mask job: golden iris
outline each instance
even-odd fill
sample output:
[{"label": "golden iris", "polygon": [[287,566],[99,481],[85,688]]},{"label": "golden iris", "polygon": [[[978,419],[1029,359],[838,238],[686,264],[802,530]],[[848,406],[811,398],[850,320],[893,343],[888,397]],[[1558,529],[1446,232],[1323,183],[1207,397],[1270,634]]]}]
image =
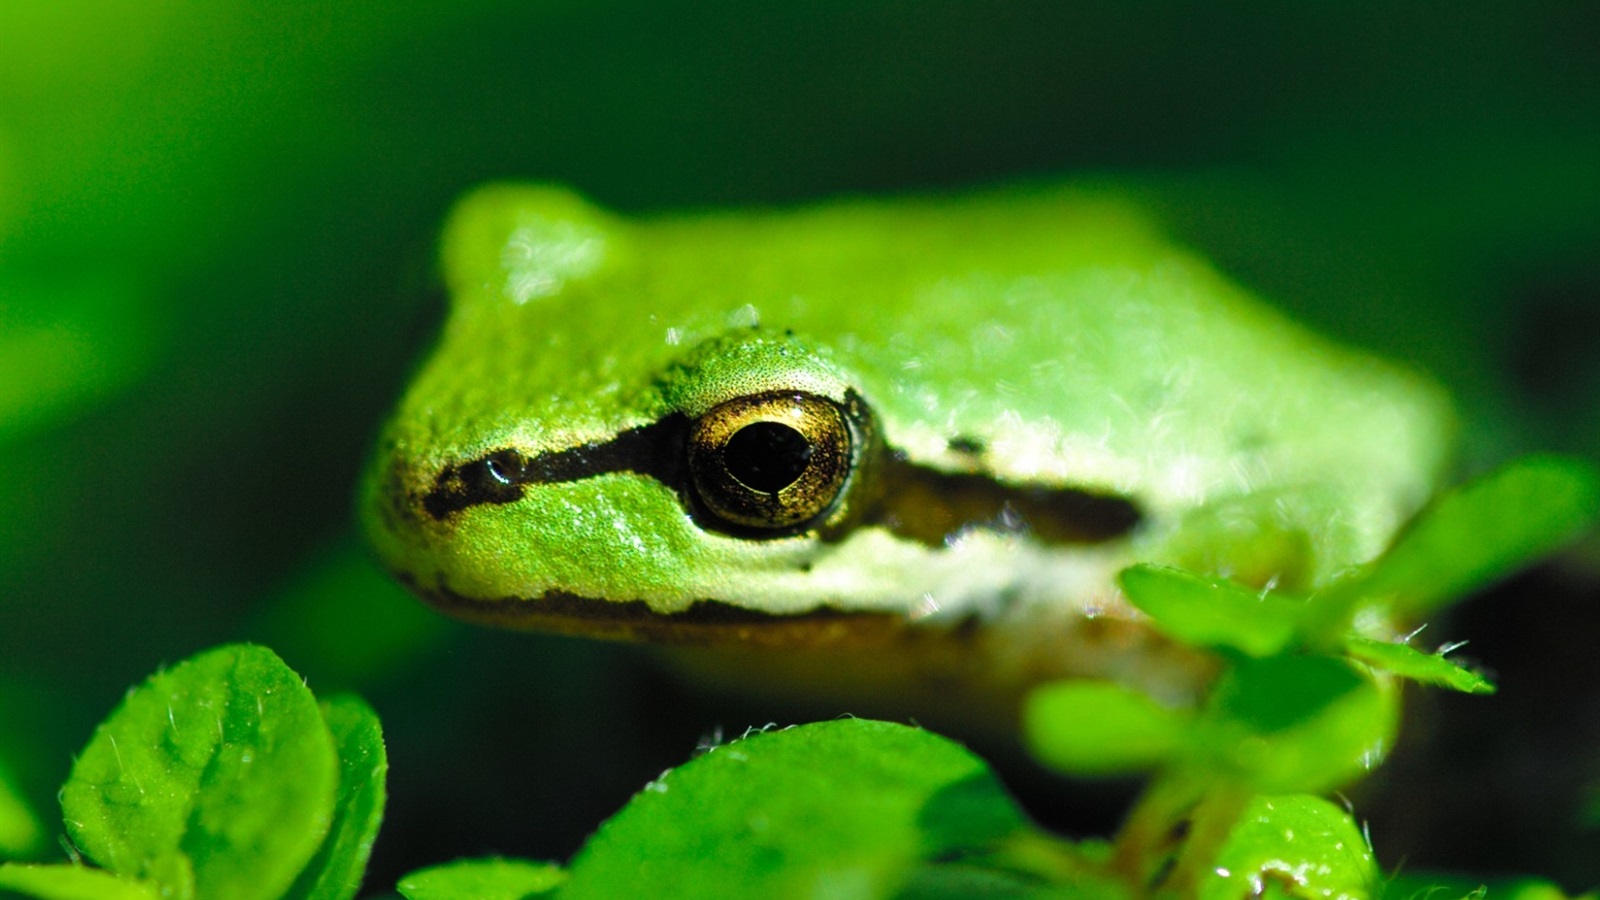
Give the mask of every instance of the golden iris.
[{"label": "golden iris", "polygon": [[758,394],[724,402],[701,416],[690,428],[688,454],[689,468],[698,497],[707,509],[728,523],[755,529],[785,531],[799,528],[822,518],[834,509],[850,477],[855,444],[845,412],[829,399],[802,392],[789,391]]}]

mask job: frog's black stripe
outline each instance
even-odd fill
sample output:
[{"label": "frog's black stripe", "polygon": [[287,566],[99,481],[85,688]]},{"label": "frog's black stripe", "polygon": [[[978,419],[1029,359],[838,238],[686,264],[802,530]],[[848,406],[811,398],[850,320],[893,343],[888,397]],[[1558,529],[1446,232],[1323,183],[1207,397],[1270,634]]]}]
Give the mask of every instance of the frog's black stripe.
[{"label": "frog's black stripe", "polygon": [[689,421],[680,414],[672,414],[654,423],[623,431],[613,439],[530,457],[514,449],[500,449],[473,460],[444,469],[422,502],[424,510],[436,521],[477,505],[510,503],[522,498],[524,485],[575,481],[611,472],[632,471],[675,487],[684,483],[685,441]]},{"label": "frog's black stripe", "polygon": [[887,464],[884,479],[891,487],[877,502],[868,520],[900,535],[935,547],[972,528],[1001,533],[1026,533],[1043,543],[1067,545],[1104,542],[1125,536],[1143,519],[1137,506],[1127,498],[1066,487],[1005,485],[987,474],[943,472],[913,463],[894,453]]},{"label": "frog's black stripe", "polygon": [[[943,472],[914,464],[898,453],[888,452],[877,486],[855,522],[881,526],[900,536],[936,547],[969,529],[1028,534],[1047,544],[1084,544],[1112,540],[1128,534],[1142,520],[1137,506],[1125,498],[1065,487],[1013,486],[998,483],[986,474]],[[607,473],[627,471],[649,476],[681,494],[698,521],[705,517],[688,495],[685,446],[689,420],[678,413],[623,432],[611,440],[529,457],[513,449],[502,449],[443,470],[421,504],[430,517],[438,521],[477,505],[511,503],[523,497],[524,485],[575,481]],[[727,532],[754,538],[780,535],[725,528]]]}]

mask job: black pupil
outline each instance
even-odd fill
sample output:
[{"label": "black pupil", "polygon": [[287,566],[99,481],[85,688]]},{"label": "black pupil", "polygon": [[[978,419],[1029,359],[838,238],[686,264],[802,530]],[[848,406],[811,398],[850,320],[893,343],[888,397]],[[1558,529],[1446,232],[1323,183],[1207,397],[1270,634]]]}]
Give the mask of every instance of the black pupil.
[{"label": "black pupil", "polygon": [[808,466],[813,450],[809,441],[796,429],[777,422],[756,422],[741,429],[729,439],[722,452],[723,461],[728,471],[737,481],[755,491],[769,494],[776,493],[796,481]]}]

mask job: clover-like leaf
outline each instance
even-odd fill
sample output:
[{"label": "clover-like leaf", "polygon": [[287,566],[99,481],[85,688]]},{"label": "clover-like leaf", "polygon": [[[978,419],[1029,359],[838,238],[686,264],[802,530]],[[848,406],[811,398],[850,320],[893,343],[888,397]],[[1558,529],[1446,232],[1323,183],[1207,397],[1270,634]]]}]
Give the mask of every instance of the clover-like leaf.
[{"label": "clover-like leaf", "polygon": [[0,863],[0,894],[10,891],[40,900],[162,900],[162,894],[149,883],[78,865]]},{"label": "clover-like leaf", "polygon": [[[1380,896],[1382,900],[1568,900],[1573,897],[1551,882],[1535,878],[1513,878],[1479,879],[1450,874],[1402,872],[1384,884]],[[1595,895],[1593,891],[1577,896],[1591,900]]]},{"label": "clover-like leaf", "polygon": [[321,709],[336,745],[340,769],[339,784],[333,822],[322,845],[286,895],[284,900],[350,900],[358,891],[382,819],[386,796],[385,785],[388,763],[379,720],[367,703],[352,695],[339,695],[322,702]]},{"label": "clover-like leaf", "polygon": [[285,891],[324,839],[334,806],[339,767],[333,742],[314,697],[296,674],[266,648],[236,644],[209,651],[156,675],[129,693],[119,708],[99,727],[76,762],[60,798],[72,841],[89,857],[117,875],[156,882],[167,896],[227,897],[231,900],[272,900]]},{"label": "clover-like leaf", "polygon": [[[409,873],[398,882],[397,891],[408,900],[525,900],[549,894],[567,880],[565,871],[553,864],[498,858],[461,860]],[[634,893],[650,895],[653,891],[641,890]]]},{"label": "clover-like leaf", "polygon": [[1023,714],[1025,733],[1030,752],[1044,764],[1072,775],[1116,774],[1149,768],[1169,758],[1185,745],[1192,715],[1162,706],[1145,693],[1111,683],[1087,681],[1063,681],[1041,687],[1028,695]]},{"label": "clover-like leaf", "polygon": [[1156,629],[1190,645],[1231,647],[1253,656],[1266,656],[1280,651],[1294,639],[1306,602],[1265,591],[1255,591],[1225,579],[1205,578],[1177,568],[1142,564],[1121,571],[1117,580],[1131,603],[1149,615]]},{"label": "clover-like leaf", "polygon": [[1600,516],[1600,473],[1583,461],[1552,456],[1532,456],[1518,460],[1445,494],[1417,516],[1391,547],[1360,580],[1358,589],[1367,596],[1392,598],[1397,611],[1410,620],[1421,619],[1440,606],[1505,575],[1574,539]]},{"label": "clover-like leaf", "polygon": [[758,733],[723,746],[661,776],[597,831],[573,860],[563,899],[626,896],[646,887],[652,896],[738,897],[881,896],[892,894],[925,861],[951,862],[967,855],[978,855],[1031,828],[985,763],[959,745],[918,728],[865,720],[842,720]]},{"label": "clover-like leaf", "polygon": [[1243,659],[1229,669],[1216,686],[1200,722],[1202,732],[1196,743],[1198,753],[1220,775],[1239,780],[1258,793],[1312,793],[1335,787],[1375,764],[1389,748],[1398,723],[1398,703],[1394,691],[1386,689],[1369,673],[1353,663],[1321,656],[1279,656],[1262,659]]},{"label": "clover-like leaf", "polygon": [[1333,803],[1316,796],[1297,794],[1253,797],[1227,838],[1199,892],[1201,900],[1230,900],[1241,897],[1261,897],[1275,883],[1285,896],[1322,898],[1326,900],[1368,900],[1379,880],[1374,854],[1351,816]]},{"label": "clover-like leaf", "polygon": [[1404,643],[1378,640],[1352,635],[1347,642],[1347,648],[1351,656],[1396,675],[1423,683],[1441,686],[1466,693],[1479,694],[1493,694],[1496,686],[1482,675],[1455,663],[1438,653],[1424,653]]}]

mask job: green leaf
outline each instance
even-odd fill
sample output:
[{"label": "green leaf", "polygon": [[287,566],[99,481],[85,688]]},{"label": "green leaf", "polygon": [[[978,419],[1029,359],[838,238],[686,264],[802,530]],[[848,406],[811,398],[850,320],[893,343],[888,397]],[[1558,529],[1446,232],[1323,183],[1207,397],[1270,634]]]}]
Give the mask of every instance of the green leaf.
[{"label": "green leaf", "polygon": [[322,702],[321,709],[336,746],[340,767],[338,794],[331,829],[319,850],[284,897],[289,900],[350,900],[359,889],[382,818],[386,799],[385,782],[388,766],[379,719],[367,704],[354,695],[340,695]]},{"label": "green leaf", "polygon": [[[1384,885],[1380,897],[1384,900],[1494,900],[1567,900],[1570,896],[1558,886],[1545,880],[1532,878],[1512,878],[1478,879],[1456,875],[1404,872],[1395,876]],[[1593,899],[1594,891],[1577,896]]]},{"label": "green leaf", "polygon": [[1353,657],[1398,676],[1424,683],[1441,686],[1471,694],[1493,694],[1496,689],[1494,684],[1482,676],[1447,659],[1438,653],[1428,654],[1402,643],[1376,640],[1352,635],[1347,642],[1347,649]]},{"label": "green leaf", "polygon": [[1304,601],[1247,589],[1224,579],[1203,578],[1176,568],[1142,564],[1123,570],[1117,578],[1130,602],[1150,616],[1156,629],[1189,645],[1230,647],[1254,656],[1268,656],[1281,650],[1294,639],[1305,607]]},{"label": "green leaf", "polygon": [[1420,619],[1442,605],[1542,557],[1577,537],[1600,516],[1600,473],[1582,461],[1550,456],[1533,456],[1511,462],[1500,469],[1444,495],[1416,518],[1359,583],[1359,590],[1370,596],[1392,596],[1399,612],[1408,619]]},{"label": "green leaf", "polygon": [[657,779],[601,827],[574,859],[562,900],[627,896],[647,885],[650,896],[743,897],[886,896],[908,879],[919,862],[979,853],[1030,827],[985,763],[955,743],[917,728],[865,720],[841,720],[755,734],[715,749]]},{"label": "green leaf", "polygon": [[958,862],[929,865],[918,869],[893,897],[899,900],[970,900],[977,897],[986,900],[1132,900],[1125,885],[1106,876],[1075,879],[1063,884],[1042,883],[1040,879],[1015,872],[999,870],[988,866]]},{"label": "green leaf", "polygon": [[34,851],[41,842],[43,834],[40,823],[14,783],[6,766],[0,763],[0,858],[24,856]]},{"label": "green leaf", "polygon": [[[566,874],[558,865],[496,858],[476,860],[462,860],[413,872],[400,880],[396,889],[408,900],[522,900],[546,894],[565,882]],[[634,893],[652,894],[648,889]]]},{"label": "green leaf", "polygon": [[1047,765],[1073,775],[1117,774],[1152,767],[1172,755],[1186,740],[1191,716],[1162,706],[1142,692],[1111,683],[1086,681],[1064,681],[1044,686],[1027,696],[1022,717],[1030,753]]},{"label": "green leaf", "polygon": [[1351,817],[1342,809],[1322,798],[1306,795],[1254,796],[1222,847],[1211,870],[1214,875],[1201,881],[1200,900],[1233,900],[1240,897],[1262,896],[1265,888],[1276,883],[1286,896],[1324,898],[1328,900],[1368,900],[1378,882],[1378,870],[1370,847]]},{"label": "green leaf", "polygon": [[331,736],[310,690],[269,649],[236,644],[209,651],[156,675],[132,692],[96,732],[75,764],[60,798],[72,841],[95,861],[117,874],[156,881],[175,895],[236,900],[267,900],[281,895],[317,849],[327,831],[334,805],[338,763]]},{"label": "green leaf", "polygon": [[0,894],[7,890],[43,900],[158,900],[161,896],[157,890],[145,883],[117,876],[105,871],[76,865],[0,863]]},{"label": "green leaf", "polygon": [[1198,752],[1205,765],[1249,785],[1254,792],[1270,794],[1319,792],[1337,786],[1377,763],[1389,747],[1398,724],[1397,696],[1351,662],[1316,656],[1281,656],[1262,659],[1243,659],[1226,673],[1214,689],[1201,723]]}]

